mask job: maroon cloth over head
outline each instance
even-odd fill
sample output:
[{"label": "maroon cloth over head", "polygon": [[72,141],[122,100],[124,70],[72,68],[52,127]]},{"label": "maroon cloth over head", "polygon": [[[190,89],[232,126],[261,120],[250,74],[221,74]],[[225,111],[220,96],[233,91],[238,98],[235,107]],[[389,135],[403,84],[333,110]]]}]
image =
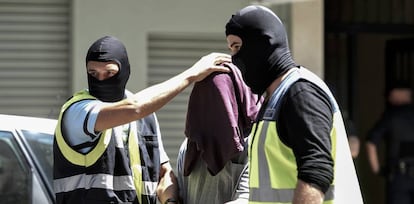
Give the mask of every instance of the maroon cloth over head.
[{"label": "maroon cloth over head", "polygon": [[244,150],[244,139],[250,132],[253,123],[260,108],[262,100],[259,101],[258,96],[252,93],[249,87],[243,81],[239,69],[232,64],[224,64],[231,69],[231,73],[213,73],[202,81],[195,83],[189,99],[186,123],[185,134],[188,139],[187,150],[184,163],[184,175],[188,176],[197,160],[200,158],[205,162],[211,175],[216,175],[225,165],[230,160]]}]

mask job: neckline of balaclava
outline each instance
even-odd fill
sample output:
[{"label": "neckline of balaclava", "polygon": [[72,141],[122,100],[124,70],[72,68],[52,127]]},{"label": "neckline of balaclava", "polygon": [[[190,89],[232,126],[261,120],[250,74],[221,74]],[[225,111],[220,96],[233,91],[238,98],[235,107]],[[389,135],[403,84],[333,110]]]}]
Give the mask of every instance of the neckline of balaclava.
[{"label": "neckline of balaclava", "polygon": [[239,11],[231,17],[229,21],[226,25],[226,36],[232,34],[238,36],[242,39],[242,44],[241,48],[236,54],[232,56],[233,63],[240,69],[244,80],[254,94],[262,95],[274,80],[291,68],[296,66],[289,49],[286,31],[280,19],[268,8],[261,6],[247,6]]},{"label": "neckline of balaclava", "polygon": [[130,75],[130,66],[126,49],[124,45],[121,41],[114,37],[110,36],[106,36],[97,40],[92,44],[88,50],[86,58],[86,64],[90,61],[96,61],[103,62],[114,61],[118,64],[119,68],[119,72],[115,75],[107,79],[101,81],[92,76],[88,73],[88,81],[89,93],[100,100],[106,102],[114,102],[119,101],[123,99],[125,94],[125,87]]}]

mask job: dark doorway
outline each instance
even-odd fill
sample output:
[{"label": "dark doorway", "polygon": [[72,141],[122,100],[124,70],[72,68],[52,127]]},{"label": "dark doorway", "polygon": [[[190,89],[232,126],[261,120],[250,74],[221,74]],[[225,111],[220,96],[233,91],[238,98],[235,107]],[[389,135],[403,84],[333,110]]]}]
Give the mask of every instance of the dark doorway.
[{"label": "dark doorway", "polygon": [[356,127],[361,144],[360,155],[354,160],[356,167],[365,204],[384,204],[384,178],[372,174],[366,157],[365,140],[368,131],[385,109],[385,92],[388,86],[395,80],[407,80],[414,87],[413,42],[414,36],[414,0],[384,0],[376,1],[346,0],[338,0],[336,1],[324,1],[325,21],[325,72],[324,78],[329,85],[334,88],[335,94],[343,112],[345,118],[352,120]]},{"label": "dark doorway", "polygon": [[386,89],[388,90],[392,84],[399,83],[403,83],[408,84],[412,89],[414,86],[414,37],[409,39],[404,39],[388,40],[386,43]]}]

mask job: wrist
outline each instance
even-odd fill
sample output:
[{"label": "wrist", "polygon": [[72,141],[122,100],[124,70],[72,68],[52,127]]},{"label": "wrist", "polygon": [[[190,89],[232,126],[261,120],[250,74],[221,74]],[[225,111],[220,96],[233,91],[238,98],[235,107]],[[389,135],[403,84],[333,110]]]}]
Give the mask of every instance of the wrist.
[{"label": "wrist", "polygon": [[178,204],[178,201],[174,198],[169,198],[162,204]]}]

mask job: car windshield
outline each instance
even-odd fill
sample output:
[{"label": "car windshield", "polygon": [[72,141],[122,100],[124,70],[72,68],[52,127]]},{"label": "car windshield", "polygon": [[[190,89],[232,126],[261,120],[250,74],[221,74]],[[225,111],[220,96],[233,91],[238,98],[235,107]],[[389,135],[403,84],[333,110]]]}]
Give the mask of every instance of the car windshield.
[{"label": "car windshield", "polygon": [[41,171],[45,173],[44,175],[46,176],[51,187],[52,186],[53,172],[52,173],[53,167],[53,135],[45,133],[34,132],[32,131],[22,130],[22,132],[25,136],[25,137],[31,148],[37,160],[40,165]]}]

